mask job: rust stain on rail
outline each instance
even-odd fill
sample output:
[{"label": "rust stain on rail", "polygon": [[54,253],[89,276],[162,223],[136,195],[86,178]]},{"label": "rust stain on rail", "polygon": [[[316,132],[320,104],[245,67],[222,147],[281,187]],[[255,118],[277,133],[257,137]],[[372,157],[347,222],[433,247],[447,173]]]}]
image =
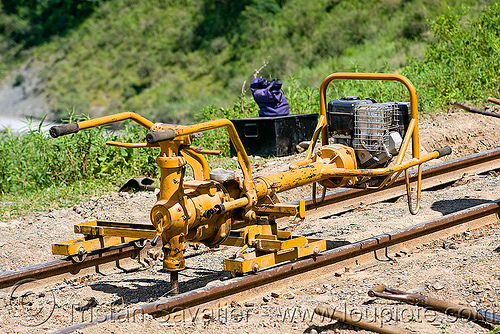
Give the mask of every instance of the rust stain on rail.
[{"label": "rust stain on rail", "polygon": [[67,273],[77,274],[81,270],[86,268],[98,266],[107,263],[118,260],[137,256],[141,250],[133,245],[130,244],[125,246],[109,248],[101,252],[90,253],[84,261],[79,263],[75,263],[69,258],[62,259],[40,264],[38,264],[22,268],[18,270],[10,272],[4,272],[0,274],[0,289],[4,289],[12,286],[24,279],[43,279]]}]

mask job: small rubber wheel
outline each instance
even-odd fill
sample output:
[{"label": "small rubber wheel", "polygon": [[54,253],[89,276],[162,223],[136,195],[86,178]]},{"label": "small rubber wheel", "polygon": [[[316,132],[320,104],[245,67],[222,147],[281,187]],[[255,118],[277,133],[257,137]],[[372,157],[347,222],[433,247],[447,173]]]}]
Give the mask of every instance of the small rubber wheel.
[{"label": "small rubber wheel", "polygon": [[147,239],[138,239],[140,240],[135,240],[134,242],[134,246],[137,248],[141,249],[145,247],[147,242]]}]

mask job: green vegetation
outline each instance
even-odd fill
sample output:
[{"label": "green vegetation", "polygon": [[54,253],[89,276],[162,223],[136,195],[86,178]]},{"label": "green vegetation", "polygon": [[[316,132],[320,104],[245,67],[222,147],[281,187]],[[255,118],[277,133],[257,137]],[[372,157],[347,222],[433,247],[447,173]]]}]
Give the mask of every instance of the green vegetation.
[{"label": "green vegetation", "polygon": [[[67,117],[69,110],[95,115],[133,110],[153,120],[185,123],[200,122],[217,118],[237,118],[257,115],[257,108],[248,91],[248,83],[258,67],[263,77],[282,77],[292,113],[318,113],[318,85],[326,75],[339,71],[397,72],[407,76],[417,87],[420,111],[425,112],[442,109],[451,99],[460,101],[484,99],[488,95],[499,96],[500,50],[500,9],[497,3],[485,1],[380,0],[371,2],[331,0],[317,1],[266,1],[262,0],[228,1],[91,1],[87,2],[54,0],[37,1],[37,6],[26,0],[0,3],[0,77],[31,57],[42,68],[43,92],[49,99],[56,118]],[[94,129],[55,139],[50,138],[39,128],[30,130],[26,135],[16,136],[9,132],[0,133],[0,217],[18,214],[28,209],[37,210],[49,206],[56,207],[97,195],[137,175],[156,176],[155,149],[128,149],[105,146],[105,140],[144,142],[145,129],[129,124],[120,130]],[[328,99],[349,95],[371,96],[381,101],[408,100],[403,85],[389,82],[339,81],[331,84]],[[210,149],[221,149],[226,157],[229,151],[228,139],[223,130],[208,132],[194,144]],[[22,85],[25,79],[22,74],[13,77],[13,85]],[[237,167],[233,160],[225,158],[220,165]],[[56,9],[60,3],[65,3],[63,13]]]},{"label": "green vegetation", "polygon": [[104,127],[90,129],[73,136],[63,136],[57,139],[47,138],[47,133],[43,133],[40,128],[30,130],[27,134],[19,136],[13,134],[8,131],[1,134],[0,147],[0,154],[3,158],[0,162],[0,192],[4,193],[15,192],[30,192],[56,185],[69,185],[78,181],[99,178],[103,179],[110,178],[116,179],[116,175],[130,174],[151,175],[156,174],[155,158],[148,154],[141,154],[142,150],[127,149],[108,146],[104,143],[108,140],[137,142],[143,140],[146,131],[136,126],[129,126],[125,130],[114,133],[107,132]]},{"label": "green vegetation", "polygon": [[156,175],[155,155],[151,149],[137,150],[105,146],[105,141],[110,140],[135,142],[144,140],[145,130],[130,124],[124,130],[113,132],[102,127],[87,130],[75,135],[61,137],[57,139],[48,138],[47,133],[41,130],[41,126],[30,130],[25,135],[13,135],[10,131],[0,132],[0,202],[0,216],[21,213],[26,210],[37,210],[42,207],[63,205],[101,193],[105,188],[116,187],[117,182],[123,182],[132,175]]},{"label": "green vegetation", "polygon": [[0,4],[0,77],[30,57],[35,59],[43,81],[43,94],[48,98],[55,117],[65,117],[73,107],[78,114],[87,113],[93,116],[125,110],[133,110],[159,121],[190,123],[208,104],[218,108],[230,105],[248,84],[256,68],[266,65],[259,75],[282,78],[288,86],[290,78],[296,78],[300,87],[317,87],[326,75],[340,71],[399,71],[405,64],[408,56],[419,57],[428,43],[430,27],[426,21],[446,12],[455,13],[462,4],[472,6],[470,13],[478,12],[486,3],[468,0],[387,0],[363,1],[322,0],[318,1],[290,0],[217,0],[190,0],[174,1],[156,0],[92,1],[62,0],[8,0]]},{"label": "green vegetation", "polygon": [[[222,118],[232,119],[258,116],[258,107],[252,98],[247,98],[245,94],[241,94],[236,102],[229,108],[216,108],[212,106],[205,107],[202,111],[201,115],[195,117],[196,122],[202,122]],[[307,87],[305,88],[297,86],[297,82],[292,77],[284,91],[290,106],[290,113],[294,114],[315,113],[319,113],[319,106],[317,102],[319,97],[318,91]],[[222,151],[223,156],[229,156],[229,139],[225,129],[216,129],[216,130],[204,133],[204,137],[200,139],[195,139],[194,144],[209,149],[216,149]]]},{"label": "green vegetation", "polygon": [[404,68],[404,73],[413,81],[418,84],[422,104],[427,110],[433,106],[437,108],[451,100],[486,100],[487,96],[500,96],[500,6],[496,3],[480,13],[479,17],[462,22],[467,12],[466,8],[462,7],[459,13],[450,13],[438,17],[432,24],[432,31],[435,38],[429,45],[423,61],[414,59]]},{"label": "green vegetation", "polygon": [[496,334],[500,333],[500,326],[497,327],[489,331],[488,334]]},{"label": "green vegetation", "polygon": [[47,188],[41,188],[30,191],[25,191],[4,193],[0,195],[0,221],[25,215],[33,212],[46,210],[50,208],[54,209],[68,207],[80,202],[88,200],[92,197],[99,196],[110,193],[109,189],[119,189],[119,185],[115,184],[115,182],[108,179],[95,179],[91,180],[79,180],[70,184],[52,185]]}]

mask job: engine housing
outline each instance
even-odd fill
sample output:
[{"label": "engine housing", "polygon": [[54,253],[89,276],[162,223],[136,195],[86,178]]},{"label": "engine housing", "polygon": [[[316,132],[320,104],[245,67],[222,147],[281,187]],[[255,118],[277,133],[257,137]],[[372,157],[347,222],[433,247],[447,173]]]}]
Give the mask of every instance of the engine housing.
[{"label": "engine housing", "polygon": [[328,119],[330,140],[335,144],[341,144],[351,147],[355,150],[358,167],[363,168],[374,168],[387,166],[390,162],[399,152],[402,141],[406,133],[410,119],[410,104],[406,102],[396,102],[378,103],[375,99],[369,98],[361,99],[357,96],[349,96],[339,99],[328,102]]}]

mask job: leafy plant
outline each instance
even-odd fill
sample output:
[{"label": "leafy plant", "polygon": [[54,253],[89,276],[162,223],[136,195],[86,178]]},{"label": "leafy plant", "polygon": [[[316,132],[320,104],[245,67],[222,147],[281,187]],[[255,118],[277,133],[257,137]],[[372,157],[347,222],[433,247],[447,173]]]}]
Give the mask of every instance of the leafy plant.
[{"label": "leafy plant", "polygon": [[423,60],[412,59],[409,64],[404,70],[405,74],[418,84],[420,90],[424,92],[421,96],[421,101],[425,110],[431,110],[447,104],[451,100],[474,100],[483,99],[489,95],[496,96],[500,94],[499,76],[500,70],[500,7],[496,2],[482,11],[477,19],[465,19],[469,11],[463,6],[460,13],[450,12],[437,18],[432,24],[432,31],[435,37],[428,47]]},{"label": "leafy plant", "polygon": [[[68,185],[84,180],[101,179],[113,179],[117,176],[134,175],[153,175],[157,174],[155,162],[156,154],[150,149],[129,149],[110,147],[105,144],[106,140],[130,142],[144,141],[145,130],[134,125],[130,125],[119,131],[113,131],[104,127],[90,129],[71,135],[63,136],[56,139],[48,138],[46,132],[42,130],[43,122],[36,128],[29,127],[28,131],[21,136],[8,131],[0,133],[0,189],[0,193],[26,193],[53,186]],[[68,122],[74,121],[82,118],[76,118],[70,115]]]},{"label": "leafy plant", "polygon": [[95,116],[127,109],[137,111],[158,121],[190,123],[201,116],[204,106],[213,105],[217,108],[230,105],[240,95],[242,82],[250,80],[255,68],[264,62],[269,63],[260,75],[289,81],[293,77],[301,87],[317,87],[325,76],[334,72],[358,71],[375,72],[400,70],[406,63],[407,56],[418,57],[428,41],[430,28],[428,20],[448,11],[453,12],[463,4],[474,6],[471,11],[479,12],[483,3],[470,0],[429,0],[397,1],[377,0],[367,6],[365,1],[246,0],[237,2],[225,0],[215,2],[188,0],[180,2],[155,0],[147,1],[75,1],[45,0],[33,5],[32,1],[10,1],[0,3],[0,78],[30,57],[40,70],[42,96],[47,97],[52,113],[51,118],[62,118],[72,107],[79,113],[87,113]]},{"label": "leafy plant", "polygon": [[500,333],[500,326],[497,327],[489,331],[488,334],[496,334]]},{"label": "leafy plant", "polygon": [[[156,121],[179,123],[203,122],[219,118],[237,118],[257,116],[258,107],[241,83],[249,81],[256,68],[266,63],[259,75],[266,78],[281,78],[292,113],[318,113],[319,104],[318,86],[325,77],[334,72],[395,72],[405,74],[417,88],[420,110],[427,112],[442,108],[451,100],[476,100],[500,95],[500,7],[495,1],[450,0],[376,1],[369,7],[362,1],[308,1],[300,0],[278,1],[246,0],[239,3],[223,0],[214,5],[212,1],[91,1],[87,3],[67,1],[58,8],[59,0],[46,0],[33,7],[30,1],[1,1],[0,6],[0,78],[18,67],[28,58],[39,68],[43,91],[54,113],[48,117],[64,118],[68,109],[78,113],[112,113],[124,110],[134,110]],[[120,129],[102,127],[55,139],[48,138],[42,127],[31,128],[21,136],[8,131],[0,133],[0,201],[15,203],[1,206],[0,213],[27,210],[38,197],[47,199],[43,205],[52,205],[64,191],[74,200],[93,194],[129,177],[140,175],[156,176],[155,149],[128,149],[105,146],[105,140],[144,142],[145,129],[129,124]],[[381,102],[408,100],[408,93],[400,83],[340,80],[332,82],[327,93],[328,100],[350,95],[375,98]],[[229,139],[224,129],[216,129],[193,143],[204,148],[222,150],[225,157],[229,157]],[[232,159],[224,158],[221,165],[237,166]],[[70,114],[67,122],[86,118]],[[15,84],[21,84],[25,78],[18,76],[14,78]],[[68,10],[62,16],[60,8]]]}]

